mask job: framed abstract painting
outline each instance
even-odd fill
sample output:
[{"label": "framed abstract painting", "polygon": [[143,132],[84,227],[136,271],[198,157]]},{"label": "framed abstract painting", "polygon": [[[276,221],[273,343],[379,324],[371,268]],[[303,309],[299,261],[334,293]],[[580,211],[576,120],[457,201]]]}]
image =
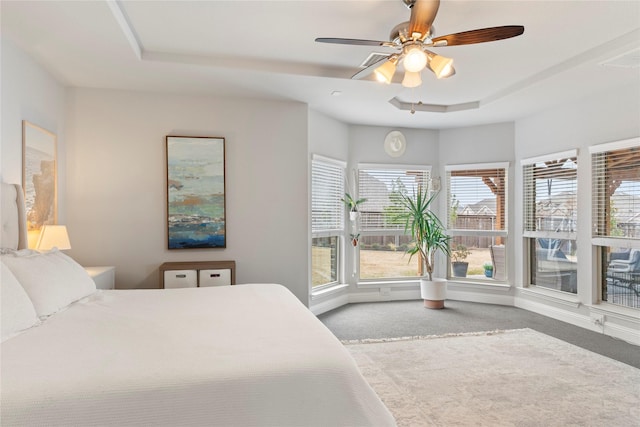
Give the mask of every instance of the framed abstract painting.
[{"label": "framed abstract painting", "polygon": [[168,249],[219,248],[226,248],[226,206],[225,183],[225,139],[217,137],[166,136],[167,178]]},{"label": "framed abstract painting", "polygon": [[56,151],[57,139],[55,134],[23,119],[22,123],[23,139],[23,170],[22,183],[25,194],[25,205],[27,216],[27,229],[30,235],[39,232],[44,225],[57,224],[57,176]]}]

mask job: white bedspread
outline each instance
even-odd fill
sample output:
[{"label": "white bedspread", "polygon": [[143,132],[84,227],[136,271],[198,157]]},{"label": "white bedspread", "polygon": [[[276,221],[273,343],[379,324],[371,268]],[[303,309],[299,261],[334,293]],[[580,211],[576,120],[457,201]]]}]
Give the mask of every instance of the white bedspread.
[{"label": "white bedspread", "polygon": [[1,357],[1,426],[26,425],[89,425],[252,426],[378,426],[395,425],[393,418],[360,374],[354,361],[338,340],[284,287],[270,283],[214,288],[114,291],[101,291],[32,329],[3,343]]}]

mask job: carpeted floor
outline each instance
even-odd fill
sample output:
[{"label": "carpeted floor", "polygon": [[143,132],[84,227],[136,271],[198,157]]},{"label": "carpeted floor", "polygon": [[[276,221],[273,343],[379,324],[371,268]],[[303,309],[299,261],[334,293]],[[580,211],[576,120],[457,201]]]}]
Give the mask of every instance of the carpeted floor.
[{"label": "carpeted floor", "polygon": [[597,353],[622,362],[640,369],[640,347],[611,337],[515,307],[447,300],[444,310],[429,310],[424,308],[421,300],[349,304],[318,316],[321,321],[341,340],[429,335],[529,328]]},{"label": "carpeted floor", "polygon": [[610,426],[640,426],[640,370],[619,362],[530,329],[483,333],[451,334],[439,337],[376,340],[372,343],[352,342],[346,344],[365,377],[394,415],[399,426]]}]

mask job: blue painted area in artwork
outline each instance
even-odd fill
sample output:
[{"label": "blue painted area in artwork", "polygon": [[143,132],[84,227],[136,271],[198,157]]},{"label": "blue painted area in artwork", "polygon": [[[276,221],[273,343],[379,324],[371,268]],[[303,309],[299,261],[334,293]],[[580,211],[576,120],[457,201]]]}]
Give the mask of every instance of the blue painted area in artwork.
[{"label": "blue painted area in artwork", "polygon": [[226,243],[224,228],[224,223],[217,222],[215,223],[192,223],[172,224],[169,229],[169,249],[207,248],[221,248],[225,247]]}]

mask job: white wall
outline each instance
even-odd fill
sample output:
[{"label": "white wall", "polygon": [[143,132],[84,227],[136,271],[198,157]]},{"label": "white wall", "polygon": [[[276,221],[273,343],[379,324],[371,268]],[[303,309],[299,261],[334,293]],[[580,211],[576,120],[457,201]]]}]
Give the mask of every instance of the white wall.
[{"label": "white wall", "polygon": [[[281,283],[293,291],[302,302],[308,303],[307,260],[308,234],[308,156],[307,152],[308,118],[306,105],[298,103],[106,90],[74,89],[69,92],[67,143],[67,199],[69,232],[73,241],[71,255],[84,265],[116,265],[116,280],[118,288],[153,288],[159,286],[158,265],[167,261],[236,260],[238,283],[257,282]],[[226,142],[227,249],[168,250],[166,238],[166,186],[165,135],[225,137]]]},{"label": "white wall", "polygon": [[349,128],[347,124],[336,120],[316,111],[309,110],[309,133],[308,137],[309,151],[312,154],[318,154],[327,157],[346,162],[348,160],[349,146]]},{"label": "white wall", "polygon": [[59,222],[64,223],[65,217],[64,201],[65,197],[65,125],[64,115],[65,87],[19,48],[4,34],[1,39],[1,79],[0,83],[2,92],[1,107],[0,179],[5,182],[22,184],[22,120],[26,120],[43,128],[57,135],[59,204],[58,214]]}]

